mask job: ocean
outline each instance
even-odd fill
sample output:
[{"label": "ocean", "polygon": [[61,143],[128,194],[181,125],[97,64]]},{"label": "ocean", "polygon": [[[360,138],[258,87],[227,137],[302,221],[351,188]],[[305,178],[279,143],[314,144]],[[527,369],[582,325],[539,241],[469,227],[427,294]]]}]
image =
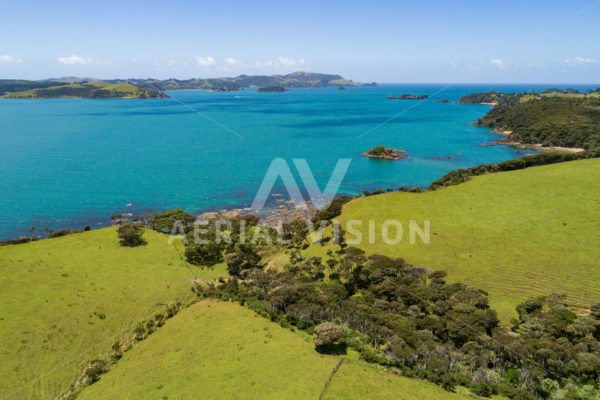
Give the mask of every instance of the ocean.
[{"label": "ocean", "polygon": [[[100,227],[110,225],[110,216],[120,213],[140,213],[177,207],[194,213],[226,208],[249,207],[273,158],[284,158],[297,178],[292,159],[305,159],[321,189],[325,186],[339,158],[352,158],[351,163],[339,189],[340,194],[355,194],[368,190],[427,185],[452,170],[519,157],[530,151],[498,146],[480,146],[499,137],[487,129],[468,125],[488,112],[489,106],[440,103],[440,99],[457,100],[466,93],[489,90],[516,91],[554,87],[558,85],[429,85],[401,85],[383,84],[376,87],[348,88],[293,89],[284,93],[261,93],[254,89],[231,92],[186,91],[170,92],[172,99],[96,99],[0,100],[0,240],[26,234],[28,227],[59,229],[81,229],[85,226]],[[359,154],[379,144],[406,150],[410,156],[401,162],[366,158]],[[406,93],[431,95],[427,101],[386,99]]]}]

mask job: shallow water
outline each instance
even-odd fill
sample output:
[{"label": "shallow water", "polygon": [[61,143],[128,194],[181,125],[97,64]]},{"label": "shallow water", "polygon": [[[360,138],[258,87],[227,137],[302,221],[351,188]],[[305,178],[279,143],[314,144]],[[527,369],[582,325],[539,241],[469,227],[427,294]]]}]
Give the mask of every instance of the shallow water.
[{"label": "shallow water", "polygon": [[[353,158],[340,189],[342,193],[355,194],[365,190],[404,186],[424,186],[454,169],[521,157],[524,151],[511,148],[479,146],[498,137],[485,129],[468,125],[487,112],[489,106],[437,103],[438,97],[456,101],[465,93],[494,89],[505,91],[546,88],[542,86],[507,86],[491,85],[453,86],[436,95],[445,85],[381,85],[377,87],[337,89],[294,89],[285,93],[260,93],[253,89],[236,92],[183,91],[169,93],[178,99],[124,100],[49,99],[45,100],[0,100],[0,239],[14,237],[25,233],[28,227],[60,229],[68,227],[80,229],[87,224],[96,227],[110,223],[109,216],[121,212],[135,213],[179,207],[191,212],[223,208],[249,206],[271,161],[278,156],[288,160],[295,175],[292,158],[305,158],[322,189],[339,158]],[[409,151],[410,157],[400,162],[363,158],[360,153],[380,144]],[[426,102],[389,100],[385,96],[406,93],[435,95]]]}]

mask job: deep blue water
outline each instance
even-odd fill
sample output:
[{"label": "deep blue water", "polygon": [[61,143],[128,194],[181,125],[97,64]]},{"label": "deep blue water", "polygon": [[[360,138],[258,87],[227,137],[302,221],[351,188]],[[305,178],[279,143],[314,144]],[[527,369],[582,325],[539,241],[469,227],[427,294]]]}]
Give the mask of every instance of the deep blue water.
[{"label": "deep blue water", "polygon": [[[487,85],[453,86],[424,102],[386,99],[387,95],[414,94],[433,94],[446,85],[381,85],[375,88],[321,89],[294,89],[285,93],[260,93],[252,89],[236,92],[183,91],[169,93],[178,99],[125,100],[48,99],[44,100],[0,100],[0,239],[20,236],[31,226],[38,228],[81,228],[87,224],[97,227],[110,222],[109,216],[121,212],[139,212],[180,207],[192,212],[221,208],[249,206],[270,163],[277,156],[290,162],[294,158],[306,158],[319,184],[323,189],[339,157],[353,159],[340,191],[354,195],[362,190],[404,186],[425,186],[452,170],[519,157],[524,153],[511,148],[478,146],[498,137],[488,130],[467,125],[487,113],[489,106],[437,103],[438,97],[456,101],[462,95],[473,91],[543,89],[554,85]],[[365,158],[359,154],[381,143],[388,147],[401,148],[409,151],[410,159],[394,162]],[[214,121],[238,133],[241,139]],[[453,157],[440,160],[436,156]]]}]

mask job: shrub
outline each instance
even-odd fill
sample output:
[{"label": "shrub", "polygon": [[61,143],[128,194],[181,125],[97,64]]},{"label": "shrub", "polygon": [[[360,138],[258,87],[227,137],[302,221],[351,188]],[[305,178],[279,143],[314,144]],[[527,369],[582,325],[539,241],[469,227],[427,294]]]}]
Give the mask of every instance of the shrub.
[{"label": "shrub", "polygon": [[108,362],[104,360],[99,359],[95,359],[90,361],[87,366],[84,373],[89,383],[93,383],[99,380],[100,376],[101,375],[108,371]]},{"label": "shrub", "polygon": [[133,223],[126,223],[117,228],[117,234],[120,240],[120,244],[124,246],[135,247],[144,244],[145,242],[142,237],[144,233],[144,229],[141,225]]},{"label": "shrub", "polygon": [[317,347],[322,346],[331,345],[343,337],[344,333],[343,327],[334,323],[329,322],[325,322],[317,326],[314,331],[313,342]]},{"label": "shrub", "polygon": [[206,244],[191,244],[187,246],[186,245],[185,254],[187,261],[195,265],[212,266],[223,261],[223,256],[221,248],[218,244],[213,241],[210,241]]}]

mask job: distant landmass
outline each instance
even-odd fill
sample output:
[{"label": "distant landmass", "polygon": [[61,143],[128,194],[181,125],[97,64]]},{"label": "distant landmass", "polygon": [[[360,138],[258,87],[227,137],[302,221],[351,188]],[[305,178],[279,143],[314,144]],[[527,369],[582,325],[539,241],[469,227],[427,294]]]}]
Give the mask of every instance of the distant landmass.
[{"label": "distant landmass", "polygon": [[258,75],[253,76],[247,75],[241,75],[236,77],[226,78],[211,78],[207,79],[197,78],[185,80],[173,79],[164,80],[146,79],[134,79],[110,81],[108,82],[123,82],[141,86],[150,86],[156,89],[165,90],[204,89],[220,91],[235,91],[246,88],[262,88],[273,87],[296,88],[307,87],[318,88],[348,86],[352,87],[367,86],[376,86],[376,83],[358,83],[344,78],[340,75],[305,72],[296,72],[285,75],[270,75],[272,76]]},{"label": "distant landmass", "polygon": [[141,99],[150,98],[164,98],[168,96],[161,91],[147,87],[143,87],[126,83],[112,83],[104,81],[87,81],[77,82],[53,80],[41,81],[11,80],[0,80],[0,98],[23,99],[66,98],[91,98],[95,99],[108,98],[137,98]]},{"label": "distant landmass", "polygon": [[471,93],[462,97],[459,102],[465,104],[487,104],[495,106],[487,115],[479,119],[474,124],[478,126],[495,128],[496,132],[507,135],[506,144],[526,144],[539,145],[543,147],[561,147],[575,149],[592,149],[600,147],[600,89],[580,92],[574,89],[548,89],[543,92],[508,93],[494,92]]},{"label": "distant landmass", "polygon": [[153,79],[129,79],[99,80],[91,78],[67,77],[35,81],[25,80],[0,80],[0,98],[26,99],[45,98],[159,98],[169,97],[163,92],[170,90],[180,90],[201,89],[217,91],[236,91],[246,88],[265,88],[261,91],[283,91],[270,88],[296,88],[305,87],[318,88],[351,86],[349,87],[370,86],[376,86],[376,83],[359,83],[348,80],[339,75],[304,72],[295,72],[287,75],[255,76],[243,75],[236,77],[214,78],[205,79],[201,78],[195,78],[186,80],[172,79],[163,80]]}]

